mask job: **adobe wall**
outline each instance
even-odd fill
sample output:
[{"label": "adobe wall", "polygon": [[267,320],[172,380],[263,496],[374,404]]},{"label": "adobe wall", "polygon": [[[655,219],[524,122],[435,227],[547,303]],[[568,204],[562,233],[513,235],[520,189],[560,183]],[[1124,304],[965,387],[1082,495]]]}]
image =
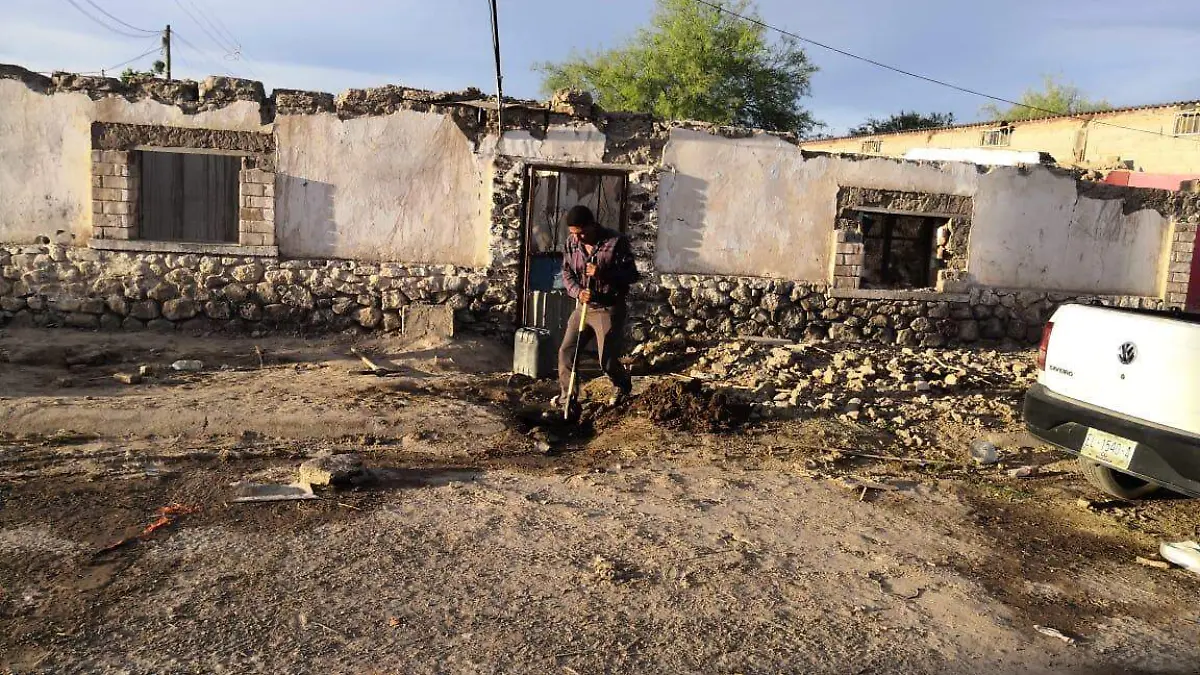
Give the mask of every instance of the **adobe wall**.
[{"label": "adobe wall", "polygon": [[[440,94],[391,86],[333,94],[279,89],[267,98],[258,83],[214,77],[202,84],[159,81],[128,86],[112,80],[61,75],[51,79],[0,66],[0,118],[0,187],[9,191],[0,207],[0,324],[69,325],[87,328],[176,330],[397,329],[409,304],[442,304],[465,327],[506,332],[521,321],[525,183],[530,166],[616,168],[629,175],[624,221],[643,276],[631,298],[632,337],[760,335],[791,338],[867,340],[926,346],[981,340],[1034,341],[1055,306],[1072,301],[1151,307],[1182,306],[1189,286],[1198,196],[1079,183],[1059,170],[988,169],[962,163],[923,163],[804,153],[790,136],[599,111],[584,99],[506,106],[504,137],[494,135],[495,114],[477,91]],[[136,148],[146,145],[242,152],[240,242],[218,246],[137,240]],[[888,291],[859,288],[863,256],[856,209],[935,214],[955,220],[937,288]]]}]

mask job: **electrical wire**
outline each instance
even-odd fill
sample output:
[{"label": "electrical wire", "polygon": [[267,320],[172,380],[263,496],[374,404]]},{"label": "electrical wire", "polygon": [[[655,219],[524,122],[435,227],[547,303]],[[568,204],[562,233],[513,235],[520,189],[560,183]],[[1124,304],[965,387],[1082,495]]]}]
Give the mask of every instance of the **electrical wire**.
[{"label": "electrical wire", "polygon": [[175,3],[195,24],[224,54],[224,61],[238,61],[243,63],[250,74],[256,76],[253,69],[244,57],[240,43],[236,39],[230,40],[231,47],[214,35],[214,31],[219,32],[201,9],[193,3],[189,3],[196,10],[196,14],[190,10],[179,0],[174,0]]},{"label": "electrical wire", "polygon": [[158,35],[162,31],[154,31],[141,28],[132,25],[111,14],[93,0],[84,0],[90,5],[106,17],[125,27],[141,33],[152,35]]},{"label": "electrical wire", "polygon": [[102,72],[112,71],[132,63],[142,58],[150,55],[161,50],[161,47],[156,47],[144,53],[134,57],[128,60],[107,68]]},{"label": "electrical wire", "polygon": [[175,3],[200,29],[221,51],[228,53],[235,51],[228,47],[215,37],[201,21],[179,0],[174,0]]},{"label": "electrical wire", "polygon": [[152,35],[131,33],[114,27],[97,18],[86,11],[78,4],[73,0],[67,0],[65,1],[90,20],[113,33],[126,37],[138,39],[150,39],[158,35]]},{"label": "electrical wire", "polygon": [[193,51],[217,71],[230,76],[234,76],[228,69],[223,67],[205,52],[197,47],[183,36],[173,29],[172,34],[173,39],[178,39],[179,42]]},{"label": "electrical wire", "polygon": [[1066,117],[1090,123],[1196,143],[1200,143],[1200,139],[1176,136],[1158,131],[1129,127],[1071,113],[1043,108],[1018,102],[957,85],[890,65],[814,40],[799,35],[795,33],[766,23],[758,19],[738,13],[708,0],[692,0],[694,2],[745,21],[792,38],[877,67],[964,93],[1006,104],[1048,114],[1049,116]]},{"label": "electrical wire", "polygon": [[[241,52],[243,48],[241,41],[233,34],[221,20],[219,14],[211,12],[207,12],[211,20],[210,25],[215,24],[215,28],[219,34],[226,38],[237,47],[238,51]],[[201,7],[194,1],[189,0],[193,7],[205,15]]]}]

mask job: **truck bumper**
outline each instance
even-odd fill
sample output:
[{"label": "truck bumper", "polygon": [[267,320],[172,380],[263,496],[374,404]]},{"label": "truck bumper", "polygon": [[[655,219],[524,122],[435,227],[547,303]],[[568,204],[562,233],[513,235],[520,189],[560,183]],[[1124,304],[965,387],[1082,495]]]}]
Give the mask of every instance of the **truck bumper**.
[{"label": "truck bumper", "polygon": [[1090,427],[1137,442],[1129,468],[1121,471],[1191,497],[1200,497],[1200,437],[1164,428],[1155,424],[1096,407],[1055,394],[1041,384],[1036,384],[1027,392],[1024,402],[1024,418],[1028,431],[1035,436],[1077,456]]}]

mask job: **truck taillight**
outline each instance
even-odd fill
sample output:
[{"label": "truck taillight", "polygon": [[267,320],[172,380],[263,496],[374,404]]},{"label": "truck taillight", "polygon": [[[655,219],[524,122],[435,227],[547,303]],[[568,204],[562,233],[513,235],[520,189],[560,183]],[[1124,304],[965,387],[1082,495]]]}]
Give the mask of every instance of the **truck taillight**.
[{"label": "truck taillight", "polygon": [[1038,352],[1037,361],[1037,368],[1043,372],[1046,367],[1048,348],[1053,328],[1053,322],[1047,322],[1044,326]]}]

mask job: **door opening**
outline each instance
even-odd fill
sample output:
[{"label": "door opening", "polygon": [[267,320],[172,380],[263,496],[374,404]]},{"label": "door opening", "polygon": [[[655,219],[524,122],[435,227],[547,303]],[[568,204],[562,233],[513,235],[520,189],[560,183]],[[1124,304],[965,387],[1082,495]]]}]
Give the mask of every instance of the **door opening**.
[{"label": "door opening", "polygon": [[600,224],[607,228],[623,232],[625,228],[627,174],[618,170],[530,166],[527,171],[527,199],[525,213],[525,270],[521,304],[523,326],[547,329],[555,342],[560,341],[567,321],[575,306],[575,301],[566,294],[561,274],[562,260],[568,233],[563,221],[565,213],[573,206],[582,205],[589,207]]}]

